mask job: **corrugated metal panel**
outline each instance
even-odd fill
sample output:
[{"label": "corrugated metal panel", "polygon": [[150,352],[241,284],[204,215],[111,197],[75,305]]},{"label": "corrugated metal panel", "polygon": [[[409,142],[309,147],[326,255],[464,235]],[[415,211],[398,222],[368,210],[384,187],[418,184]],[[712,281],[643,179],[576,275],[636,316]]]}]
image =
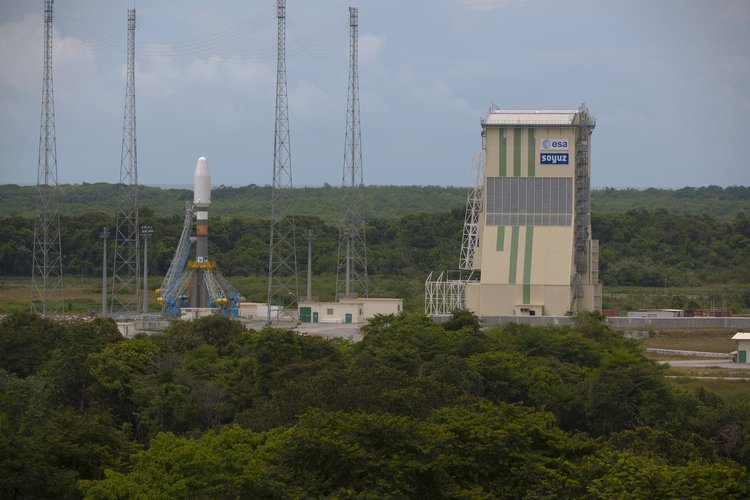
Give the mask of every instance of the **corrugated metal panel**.
[{"label": "corrugated metal panel", "polygon": [[485,121],[486,125],[530,125],[539,126],[543,125],[556,126],[566,126],[572,124],[577,112],[576,110],[493,110],[487,116]]}]

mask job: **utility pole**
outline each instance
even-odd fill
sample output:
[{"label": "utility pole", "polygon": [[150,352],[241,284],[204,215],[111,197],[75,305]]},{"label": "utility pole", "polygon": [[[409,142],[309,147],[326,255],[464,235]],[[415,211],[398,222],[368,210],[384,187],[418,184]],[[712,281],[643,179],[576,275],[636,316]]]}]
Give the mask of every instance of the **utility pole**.
[{"label": "utility pole", "polygon": [[107,316],[107,240],[110,234],[110,231],[108,227],[103,227],[102,231],[99,235],[103,242],[102,278],[102,295],[101,314],[103,317]]},{"label": "utility pole", "polygon": [[345,194],[343,205],[343,215],[340,227],[339,238],[336,290],[336,300],[342,299],[342,294],[347,297],[368,295],[368,282],[365,235],[364,202],[364,191],[361,144],[358,72],[358,9],[350,6],[350,50],[349,83],[342,189]]},{"label": "utility pole", "polygon": [[307,295],[306,299],[311,302],[312,300],[312,243],[316,238],[312,230],[306,230],[303,235],[308,244],[307,274]]},{"label": "utility pole", "polygon": [[37,186],[38,196],[34,231],[32,273],[32,293],[30,311],[46,315],[50,312],[64,312],[64,290],[60,225],[58,207],[59,201],[56,148],[52,61],[53,51],[53,0],[44,0],[44,44],[43,83],[39,148]]},{"label": "utility pole", "polygon": [[280,314],[293,317],[287,310],[297,302],[298,291],[294,219],[289,213],[291,206],[292,176],[287,93],[286,64],[286,0],[277,0],[277,10],[278,28],[276,109],[274,143],[274,155],[272,197],[272,217],[270,230],[268,288],[268,322],[272,322],[272,308],[277,308]]},{"label": "utility pole", "polygon": [[143,274],[143,309],[142,309],[144,316],[148,311],[148,248],[147,246],[148,238],[153,232],[152,226],[148,225],[143,225],[141,228],[141,235],[144,241]]}]

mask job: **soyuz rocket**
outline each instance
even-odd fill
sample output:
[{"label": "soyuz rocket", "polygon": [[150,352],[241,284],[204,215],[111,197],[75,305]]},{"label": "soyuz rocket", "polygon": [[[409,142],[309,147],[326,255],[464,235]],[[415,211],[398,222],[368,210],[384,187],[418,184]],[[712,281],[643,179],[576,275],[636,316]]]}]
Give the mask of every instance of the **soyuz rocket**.
[{"label": "soyuz rocket", "polygon": [[195,246],[196,250],[194,290],[191,296],[191,307],[204,308],[209,307],[209,300],[206,281],[211,267],[208,256],[208,210],[211,200],[211,185],[210,172],[207,159],[201,156],[197,161],[194,174],[194,199],[193,203],[195,208]]}]

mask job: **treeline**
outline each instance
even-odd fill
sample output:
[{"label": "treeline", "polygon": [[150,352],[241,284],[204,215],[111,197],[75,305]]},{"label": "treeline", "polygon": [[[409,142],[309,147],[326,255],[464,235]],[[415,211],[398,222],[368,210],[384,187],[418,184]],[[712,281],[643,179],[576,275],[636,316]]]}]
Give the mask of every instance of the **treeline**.
[{"label": "treeline", "polygon": [[[430,186],[368,186],[364,191],[365,213],[369,219],[389,219],[412,213],[429,213],[442,212],[465,205],[467,188]],[[266,218],[271,217],[271,186],[252,185],[241,187],[222,186],[214,186],[212,193],[211,216]],[[59,191],[60,212],[69,215],[81,215],[91,212],[100,212],[115,215],[118,209],[120,186],[116,184],[100,183],[89,184],[85,183],[80,185],[61,185]],[[328,223],[338,222],[342,218],[344,203],[350,198],[346,191],[326,184],[321,187],[293,188],[290,212],[319,218]],[[194,201],[192,189],[181,189],[140,186],[138,193],[138,206],[156,208],[161,216],[183,216],[185,209],[185,203]],[[35,217],[38,194],[36,186],[0,185],[0,215],[8,216]]]},{"label": "treeline", "polygon": [[678,189],[659,189],[655,188],[639,189],[618,189],[612,188],[598,189],[592,190],[592,211],[599,213],[624,213],[634,210],[648,209],[654,211],[666,211],[674,214],[697,215],[708,215],[718,219],[728,220],[740,212],[750,214],[750,186],[735,186],[723,187],[712,185],[703,187],[686,187]]},{"label": "treeline", "polygon": [[[665,210],[673,214],[707,215],[723,220],[731,219],[738,212],[750,213],[750,186],[708,186],[676,189],[593,189],[592,194],[592,210],[596,213],[624,213],[646,207],[650,210]],[[417,186],[368,186],[363,190],[365,210],[368,219],[391,219],[407,214],[444,212],[451,209],[465,207],[467,187]],[[241,187],[218,186],[213,189],[211,211],[213,215],[233,217],[270,218],[271,190],[269,186],[250,185]],[[81,215],[91,212],[117,214],[120,185],[104,183],[60,185],[60,212],[69,215]],[[342,205],[347,196],[343,189],[326,185],[319,187],[294,188],[291,198],[291,212],[319,218],[328,223],[338,222],[342,216]],[[157,208],[161,216],[182,216],[186,202],[192,202],[192,190],[139,186],[138,200],[141,206]],[[37,190],[36,186],[0,185],[0,216],[16,216],[32,218],[36,212]]]},{"label": "treeline", "polygon": [[517,324],[480,332],[476,316],[460,311],[441,327],[419,313],[377,317],[364,328],[364,341],[354,344],[319,339],[280,329],[244,330],[239,323],[219,316],[172,324],[163,336],[122,339],[111,319],[62,323],[23,313],[7,316],[0,323],[0,498],[280,498],[319,497],[420,498],[747,498],[750,493],[750,405],[746,400],[726,401],[708,392],[677,389],[663,375],[664,367],[643,357],[637,343],[612,334],[598,315],[579,315],[575,328],[534,328]]},{"label": "treeline", "polygon": [[[462,209],[443,213],[406,215],[396,219],[379,219],[368,222],[366,229],[368,249],[368,272],[375,276],[407,277],[424,279],[430,269],[455,268],[458,264],[464,215]],[[216,260],[221,271],[228,276],[264,276],[268,271],[268,238],[270,227],[268,220],[239,217],[228,218],[219,216],[210,218],[209,255]],[[77,275],[82,272],[89,276],[101,274],[103,242],[99,236],[104,226],[113,227],[111,217],[101,213],[91,213],[81,216],[60,215],[64,262],[64,272]],[[303,231],[312,230],[316,238],[313,244],[313,274],[335,273],[338,256],[338,230],[335,225],[325,223],[316,217],[296,216],[298,268],[302,271],[306,267],[307,245],[302,236]],[[33,238],[33,220],[20,217],[0,218],[8,237],[0,241],[0,276],[30,276]],[[173,256],[182,230],[184,216],[157,217],[151,209],[140,211],[141,224],[153,226],[153,235],[148,239],[150,275],[165,275]],[[110,237],[110,258],[113,243]]]},{"label": "treeline", "polygon": [[[592,217],[592,233],[600,242],[600,278],[604,285],[663,286],[665,278],[670,286],[699,286],[703,284],[750,284],[750,218],[742,212],[725,221],[708,216],[672,214],[662,210],[652,211],[638,210],[620,214],[594,213]],[[429,214],[409,214],[393,219],[379,219],[368,222],[366,233],[368,245],[368,271],[375,280],[386,277],[423,281],[428,272],[457,268],[463,228],[463,210],[457,209],[448,212]],[[267,272],[269,221],[260,219],[218,216],[211,219],[209,251],[225,275],[232,276],[264,276]],[[100,213],[91,213],[81,216],[61,216],[65,273],[93,276],[101,274],[102,242],[99,235],[103,226],[112,226],[111,217]],[[6,236],[0,243],[0,276],[30,276],[33,233],[33,220],[21,217],[0,218]],[[303,230],[312,230],[316,236],[313,246],[313,272],[315,276],[335,272],[338,255],[338,228],[318,218],[296,216],[298,262],[299,270],[306,267],[306,242],[300,237]],[[154,232],[149,241],[149,272],[151,276],[163,276],[171,262],[182,227],[183,216],[158,217],[152,210],[142,209],[140,222],[153,226]],[[746,297],[734,307],[750,308],[750,297]]]}]

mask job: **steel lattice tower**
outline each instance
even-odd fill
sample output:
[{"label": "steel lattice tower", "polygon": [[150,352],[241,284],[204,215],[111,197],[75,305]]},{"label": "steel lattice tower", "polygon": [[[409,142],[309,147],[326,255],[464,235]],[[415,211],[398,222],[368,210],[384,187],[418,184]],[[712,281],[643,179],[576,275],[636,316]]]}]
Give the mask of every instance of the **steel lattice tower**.
[{"label": "steel lattice tower", "polygon": [[137,200],[138,189],[137,170],[135,78],[135,41],[136,11],[128,9],[128,61],[126,81],[126,91],[122,143],[119,187],[120,191],[115,234],[115,244],[111,304],[111,315],[131,315],[139,313],[139,234]]},{"label": "steel lattice tower", "polygon": [[64,291],[60,225],[58,208],[59,202],[56,150],[52,62],[53,49],[53,0],[45,0],[44,21],[44,56],[43,83],[37,181],[38,195],[33,247],[31,311],[45,315],[50,312],[64,312]]},{"label": "steel lattice tower", "polygon": [[479,246],[479,236],[480,218],[482,210],[483,191],[485,167],[485,152],[483,151],[475,156],[473,164],[475,177],[474,184],[468,190],[461,250],[459,261],[459,269],[464,270],[471,270],[475,269],[475,258],[476,252]]},{"label": "steel lattice tower", "polygon": [[287,92],[286,67],[286,0],[277,0],[278,35],[277,56],[277,79],[272,198],[272,213],[269,248],[268,305],[268,322],[273,320],[272,307],[278,307],[285,311],[296,303],[298,293],[294,219],[290,214],[291,202],[292,177]]},{"label": "steel lattice tower", "polygon": [[343,205],[343,217],[340,225],[336,289],[336,298],[359,296],[368,297],[368,284],[366,250],[364,208],[364,189],[362,163],[360,121],[358,72],[358,8],[349,6],[350,28],[350,58],[347,112],[342,187],[345,197]]}]

